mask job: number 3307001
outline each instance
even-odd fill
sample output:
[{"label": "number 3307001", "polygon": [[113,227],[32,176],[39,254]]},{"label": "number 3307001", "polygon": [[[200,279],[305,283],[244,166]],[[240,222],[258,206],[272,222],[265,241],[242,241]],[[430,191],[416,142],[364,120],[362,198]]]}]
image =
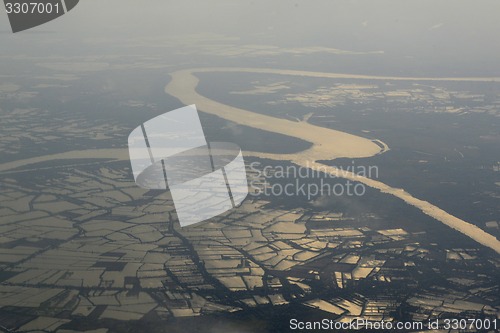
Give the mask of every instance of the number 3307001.
[{"label": "number 3307001", "polygon": [[6,3],[6,12],[9,14],[13,13],[16,14],[46,14],[59,13],[60,9],[59,3],[54,4],[50,3],[32,2],[25,2],[21,3],[17,2],[18,3]]}]

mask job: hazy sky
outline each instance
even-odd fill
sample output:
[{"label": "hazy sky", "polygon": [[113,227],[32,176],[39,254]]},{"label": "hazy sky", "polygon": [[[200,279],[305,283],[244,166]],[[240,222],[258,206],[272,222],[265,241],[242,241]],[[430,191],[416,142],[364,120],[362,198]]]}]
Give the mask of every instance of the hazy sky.
[{"label": "hazy sky", "polygon": [[434,67],[447,66],[457,73],[477,69],[484,75],[489,72],[498,76],[500,72],[500,19],[500,0],[478,1],[463,0],[361,1],[303,0],[298,1],[282,0],[275,1],[267,0],[241,1],[235,0],[179,1],[157,0],[81,0],[79,5],[71,12],[59,19],[29,31],[16,34],[11,34],[6,14],[0,15],[0,54],[35,53],[40,51],[39,42],[56,43],[49,48],[55,52],[70,52],[73,42],[82,45],[96,38],[109,42],[109,46],[150,38],[158,44],[158,38],[210,32],[240,39],[238,43],[275,45],[283,47],[298,47],[321,46],[358,51],[384,51],[387,58],[410,59],[417,65]]}]

